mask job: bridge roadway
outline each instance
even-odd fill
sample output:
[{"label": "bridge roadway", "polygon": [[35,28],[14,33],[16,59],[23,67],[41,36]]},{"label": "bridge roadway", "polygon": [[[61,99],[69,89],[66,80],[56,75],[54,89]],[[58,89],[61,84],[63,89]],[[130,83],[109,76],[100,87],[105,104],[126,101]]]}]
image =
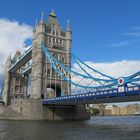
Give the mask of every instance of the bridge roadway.
[{"label": "bridge roadway", "polygon": [[[108,90],[104,91],[92,92],[80,94],[74,95],[65,96],[53,98],[50,98],[42,100],[42,104],[47,105],[68,105],[85,104],[90,104],[95,103],[93,104],[102,103],[106,103],[121,102],[138,101],[140,101],[140,87],[138,86],[134,86],[136,87],[129,87],[126,92],[118,92],[118,89]],[[23,66],[24,65],[31,59],[32,55],[32,47],[26,51],[19,59],[16,63],[9,68],[9,72],[12,73],[13,73]],[[31,73],[31,66],[28,67],[28,68],[23,71],[23,74],[27,74]]]},{"label": "bridge roadway", "polygon": [[[13,64],[9,69],[9,72],[12,73],[13,73],[23,66],[24,65],[31,59],[32,55],[32,47],[28,49],[19,59],[15,64],[14,62],[14,66]],[[29,70],[28,72],[30,72]],[[31,69],[30,68],[30,70],[31,70]],[[26,70],[26,72],[27,72],[27,71]]]},{"label": "bridge roadway", "polygon": [[69,105],[86,104],[92,104],[107,103],[124,102],[140,101],[140,86],[134,86],[132,87],[128,87],[126,92],[118,92],[118,89],[108,90],[104,91],[92,92],[80,94],[74,95],[65,96],[53,98],[49,98],[42,100],[42,104],[45,105],[50,106],[54,105],[58,106],[61,105]]}]

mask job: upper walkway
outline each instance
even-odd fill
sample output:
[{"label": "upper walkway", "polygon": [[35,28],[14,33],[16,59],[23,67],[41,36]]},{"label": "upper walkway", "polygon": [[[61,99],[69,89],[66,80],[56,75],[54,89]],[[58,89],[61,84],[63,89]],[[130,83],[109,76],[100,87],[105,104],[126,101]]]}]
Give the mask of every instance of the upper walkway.
[{"label": "upper walkway", "polygon": [[28,62],[32,57],[32,47],[30,48],[21,56],[19,60],[12,65],[9,69],[10,74],[11,73],[14,73],[15,72]]}]

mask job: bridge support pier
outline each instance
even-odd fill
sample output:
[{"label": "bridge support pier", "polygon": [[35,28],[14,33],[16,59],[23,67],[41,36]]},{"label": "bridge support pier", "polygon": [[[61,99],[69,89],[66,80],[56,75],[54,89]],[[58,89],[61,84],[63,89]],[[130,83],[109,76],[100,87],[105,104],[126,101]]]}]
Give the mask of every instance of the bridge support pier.
[{"label": "bridge support pier", "polygon": [[46,106],[42,107],[44,108],[45,115],[48,120],[86,120],[90,118],[88,113],[86,111],[85,106],[81,105],[69,105],[71,106],[66,105],[62,105],[56,106],[57,105],[54,105],[50,106]]},{"label": "bridge support pier", "polygon": [[[9,115],[8,118],[6,115],[6,119],[25,120],[86,120],[90,118],[88,113],[86,111],[85,106],[81,105],[58,105],[60,106],[52,105],[50,106],[42,105],[42,103],[41,99],[13,99],[15,100],[11,100],[11,104],[10,107],[11,111],[13,110],[12,116]],[[1,117],[2,115],[4,119],[5,117],[3,116],[7,114],[0,114]],[[15,115],[15,116],[13,115],[14,113]]]}]

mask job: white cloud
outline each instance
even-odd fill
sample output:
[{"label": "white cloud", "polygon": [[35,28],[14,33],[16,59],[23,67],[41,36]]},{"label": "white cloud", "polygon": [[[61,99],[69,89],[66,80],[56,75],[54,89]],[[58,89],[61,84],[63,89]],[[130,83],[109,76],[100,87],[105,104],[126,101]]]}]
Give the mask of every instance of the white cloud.
[{"label": "white cloud", "polygon": [[[11,52],[12,56],[18,48],[18,50],[23,50],[24,42],[26,39],[31,38],[32,38],[32,27],[28,25],[24,24],[21,24],[17,21],[11,21],[7,19],[0,19],[0,61],[0,74],[1,72],[3,67],[2,67],[6,58]],[[117,78],[123,76],[127,76],[132,74],[140,70],[140,61],[132,61],[122,60],[124,61],[120,61],[111,63],[103,63],[85,62],[89,65],[95,69],[99,70],[101,72],[106,74]],[[127,41],[119,45],[124,45],[128,43]],[[75,70],[78,71],[77,69],[75,66]]]},{"label": "white cloud", "polygon": [[[84,63],[88,64],[87,65],[98,71],[111,77],[117,78],[130,76],[131,75],[139,71],[140,71],[140,61],[133,61],[123,60],[121,61],[109,63],[99,63],[89,62],[89,61]],[[96,82],[91,79],[82,78],[81,76],[74,76],[76,75],[72,76],[72,81],[81,85],[86,86],[99,86],[105,82],[101,81],[103,82],[100,81],[100,83]],[[95,73],[88,68],[87,68],[82,65],[82,66],[86,71],[87,72],[93,76],[94,78],[109,79],[105,77],[104,77],[99,74]],[[86,74],[79,68],[80,67],[76,64],[73,65],[73,70],[79,73]],[[78,87],[72,86],[73,93],[74,91],[75,93],[76,89],[80,90],[80,88],[83,93],[83,89]],[[108,84],[107,82],[106,84]]]},{"label": "white cloud", "polygon": [[120,42],[115,44],[111,44],[108,46],[113,47],[121,47],[128,46],[129,42],[130,41],[122,41]]},{"label": "white cloud", "polygon": [[138,40],[136,39],[132,39],[134,40],[129,40],[121,41],[118,43],[111,44],[108,46],[112,47],[117,48],[123,47],[127,47],[139,41],[139,38]]},{"label": "white cloud", "polygon": [[[7,56],[11,53],[11,55],[15,55],[13,54],[17,51],[15,50],[21,50],[22,52],[23,48],[24,44],[25,46],[24,41],[30,38],[32,38],[32,27],[28,25],[24,24],[21,24],[17,21],[11,21],[7,19],[3,18],[1,19],[0,20],[0,61],[1,59],[0,63],[0,67],[2,67],[5,61]],[[1,69],[0,69],[1,72],[3,70]]]},{"label": "white cloud", "polygon": [[[88,66],[89,66],[98,71],[111,77],[117,78],[122,77],[126,77],[131,75],[139,71],[140,71],[140,61],[132,61],[124,60],[122,61],[115,62],[109,63],[101,63],[85,62]],[[77,76],[73,75],[75,76],[72,75],[72,81],[76,82],[77,84],[77,82],[82,85],[87,86],[85,85],[89,85],[89,83],[91,83],[90,86],[94,85],[95,86],[99,86],[100,84],[96,82],[92,82],[94,81],[91,79],[84,78],[80,76]],[[102,78],[109,79],[106,77],[104,77],[99,74],[98,74],[94,72],[90,69],[86,67],[82,66],[85,70],[95,78]],[[82,71],[78,65],[76,64],[73,65],[73,70],[79,73],[87,75],[86,74],[86,73]]]},{"label": "white cloud", "polygon": [[135,26],[130,28],[132,29],[130,30],[137,30],[135,31],[140,30],[140,26]]},{"label": "white cloud", "polygon": [[123,33],[123,35],[134,37],[139,37],[140,35],[140,26],[134,26],[136,27],[132,27],[128,32]]},{"label": "white cloud", "polygon": [[128,33],[124,33],[124,35],[135,37],[139,37],[140,36],[140,32],[126,32]]},{"label": "white cloud", "polygon": [[128,76],[137,72],[140,71],[140,61],[133,61],[123,60],[121,61],[109,63],[100,63],[86,62],[86,64],[87,64],[97,70],[98,70],[103,73],[116,78],[120,77],[124,76],[122,77]]},{"label": "white cloud", "polygon": [[[134,26],[136,27],[132,27],[127,31],[123,33],[120,34],[127,37],[130,37],[126,40],[124,40],[117,43],[110,44],[109,46],[112,47],[117,47],[115,48],[123,47],[127,47],[131,45],[131,46],[135,43],[140,41],[138,37],[140,36],[140,26]],[[131,36],[131,40],[130,38]]]}]

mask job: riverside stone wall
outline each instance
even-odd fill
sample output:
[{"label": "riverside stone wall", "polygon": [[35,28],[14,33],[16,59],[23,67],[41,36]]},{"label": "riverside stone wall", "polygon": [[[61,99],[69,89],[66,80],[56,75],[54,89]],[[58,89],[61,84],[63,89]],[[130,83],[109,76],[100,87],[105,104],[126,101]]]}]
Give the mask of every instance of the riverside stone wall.
[{"label": "riverside stone wall", "polygon": [[85,107],[83,105],[71,106],[43,106],[41,100],[39,99],[16,99],[11,101],[11,105],[9,107],[5,106],[1,106],[0,109],[0,119],[4,119],[21,120],[82,120],[89,119],[89,115],[86,111]]}]

